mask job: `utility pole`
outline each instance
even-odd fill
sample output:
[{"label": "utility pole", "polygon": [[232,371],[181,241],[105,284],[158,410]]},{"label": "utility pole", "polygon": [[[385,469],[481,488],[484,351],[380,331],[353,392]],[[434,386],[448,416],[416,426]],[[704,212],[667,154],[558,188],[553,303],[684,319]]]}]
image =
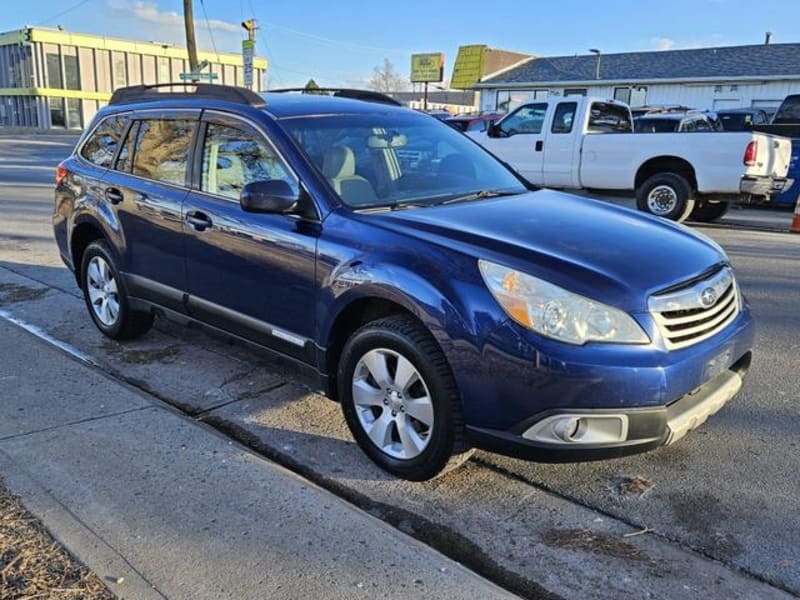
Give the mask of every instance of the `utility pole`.
[{"label": "utility pole", "polygon": [[198,63],[194,24],[192,0],[183,0],[186,40],[189,59],[189,71],[193,73],[197,72]]}]

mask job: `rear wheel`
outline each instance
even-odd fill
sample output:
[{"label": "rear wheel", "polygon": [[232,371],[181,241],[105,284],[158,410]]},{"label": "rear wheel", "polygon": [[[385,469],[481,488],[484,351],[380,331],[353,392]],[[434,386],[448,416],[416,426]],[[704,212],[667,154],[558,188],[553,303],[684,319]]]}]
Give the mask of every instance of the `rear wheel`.
[{"label": "rear wheel", "polygon": [[416,481],[429,479],[455,468],[472,455],[464,440],[463,412],[454,379],[444,356],[429,333],[413,317],[398,315],[373,322],[356,331],[346,343],[339,363],[338,376],[339,395],[345,419],[352,434],[363,451],[380,467],[398,477]]},{"label": "rear wheel", "polygon": [[727,212],[730,205],[728,202],[717,202],[699,201],[695,206],[689,217],[690,220],[701,222],[709,222],[714,221],[722,217]]},{"label": "rear wheel", "polygon": [[117,269],[115,260],[106,243],[100,239],[90,243],[85,250],[81,262],[81,281],[83,285],[84,298],[90,315],[98,329],[108,337],[119,340],[131,339],[141,336],[151,328],[153,321],[153,313],[136,311],[130,308],[124,284]]},{"label": "rear wheel", "polygon": [[692,189],[688,181],[681,175],[674,173],[659,173],[650,177],[636,190],[637,206],[639,210],[678,222],[681,222],[687,218],[694,208],[696,202],[691,198]]}]

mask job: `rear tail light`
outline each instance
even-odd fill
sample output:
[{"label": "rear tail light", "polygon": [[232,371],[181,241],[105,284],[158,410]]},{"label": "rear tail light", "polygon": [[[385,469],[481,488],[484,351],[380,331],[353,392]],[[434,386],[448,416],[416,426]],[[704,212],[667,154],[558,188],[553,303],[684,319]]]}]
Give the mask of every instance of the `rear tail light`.
[{"label": "rear tail light", "polygon": [[62,164],[57,165],[56,171],[55,184],[57,188],[62,182],[68,174],[68,169]]},{"label": "rear tail light", "polygon": [[744,154],[743,160],[744,166],[753,166],[756,164],[757,150],[757,140],[753,140],[749,142]]}]

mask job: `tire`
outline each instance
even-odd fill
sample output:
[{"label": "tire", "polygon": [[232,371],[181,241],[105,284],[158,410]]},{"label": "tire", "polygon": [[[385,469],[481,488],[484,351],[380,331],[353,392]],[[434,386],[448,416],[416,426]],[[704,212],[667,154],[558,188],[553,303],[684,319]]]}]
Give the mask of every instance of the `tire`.
[{"label": "tire", "polygon": [[355,440],[368,457],[384,470],[400,478],[415,481],[427,480],[451,470],[466,461],[472,453],[465,441],[463,412],[456,384],[445,357],[432,337],[423,326],[410,316],[396,315],[370,323],[355,332],[345,344],[338,366],[338,389],[345,420]]},{"label": "tire", "polygon": [[694,208],[689,217],[690,220],[701,222],[712,222],[722,217],[728,211],[730,204],[727,202],[718,202],[714,203],[701,201],[696,203]]},{"label": "tire", "polygon": [[637,206],[639,210],[678,222],[684,221],[694,209],[695,202],[692,197],[692,189],[688,181],[682,176],[675,173],[658,173],[647,179],[636,191]]},{"label": "tire", "polygon": [[95,325],[107,337],[117,340],[133,339],[142,336],[152,327],[154,316],[149,312],[135,311],[130,308],[124,282],[120,276],[114,257],[105,241],[97,240],[90,243],[85,250],[81,262],[81,279],[85,303]]}]

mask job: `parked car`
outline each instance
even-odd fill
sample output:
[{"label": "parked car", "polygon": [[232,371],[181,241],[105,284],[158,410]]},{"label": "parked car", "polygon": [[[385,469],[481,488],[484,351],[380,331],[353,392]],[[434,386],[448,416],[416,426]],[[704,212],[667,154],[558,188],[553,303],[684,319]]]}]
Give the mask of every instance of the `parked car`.
[{"label": "parked car", "polygon": [[[754,332],[750,311],[724,250],[708,238],[677,225],[622,208],[550,190],[534,190],[505,165],[453,128],[412,110],[368,101],[318,95],[258,94],[238,88],[197,84],[193,93],[167,93],[161,85],[118,89],[56,171],[54,232],[61,258],[74,273],[93,323],[107,337],[122,340],[144,335],[157,315],[202,325],[271,350],[317,375],[322,389],[339,402],[353,437],[369,457],[390,473],[413,480],[428,479],[466,459],[472,446],[540,461],[575,461],[622,456],[674,443],[737,395],[750,363]],[[402,167],[396,151],[414,145],[434,148],[431,159]],[[357,161],[369,154],[375,183],[370,183]]]},{"label": "parked car", "polygon": [[445,119],[446,123],[462,132],[485,131],[489,125],[499,119],[503,115],[496,113],[488,113],[477,115],[459,115]]},{"label": "parked car", "polygon": [[656,113],[649,113],[643,116],[634,118],[634,133],[661,133],[684,132],[709,132],[718,130],[708,114],[694,111],[684,113],[678,112]]},{"label": "parked car", "polygon": [[768,124],[769,120],[767,114],[763,109],[751,107],[744,107],[740,108],[723,109],[716,112],[722,122],[724,131],[747,131],[752,130],[753,126]]},{"label": "parked car", "polygon": [[[777,194],[789,183],[786,177],[790,155],[790,140],[751,132],[693,133],[689,144],[685,133],[664,133],[657,135],[634,134],[629,108],[621,102],[587,97],[571,97],[537,101],[521,106],[488,128],[486,133],[475,132],[467,134],[510,165],[532,184],[558,188],[633,191],[639,210],[680,222],[692,214],[697,203],[720,209],[717,203],[736,201],[744,196]],[[675,114],[641,116],[638,120],[651,119],[676,127],[684,120],[706,119],[701,113]],[[695,218],[714,218],[714,210],[695,213]]]},{"label": "parked car", "polygon": [[682,105],[642,105],[644,106],[631,107],[631,113],[634,118],[653,113],[678,112],[686,112],[692,109]]},{"label": "parked car", "polygon": [[756,126],[756,130],[774,135],[786,136],[791,139],[792,147],[788,176],[794,182],[785,188],[782,192],[773,196],[769,200],[772,205],[794,207],[800,197],[800,94],[794,94],[786,97],[777,110],[770,124]]}]

